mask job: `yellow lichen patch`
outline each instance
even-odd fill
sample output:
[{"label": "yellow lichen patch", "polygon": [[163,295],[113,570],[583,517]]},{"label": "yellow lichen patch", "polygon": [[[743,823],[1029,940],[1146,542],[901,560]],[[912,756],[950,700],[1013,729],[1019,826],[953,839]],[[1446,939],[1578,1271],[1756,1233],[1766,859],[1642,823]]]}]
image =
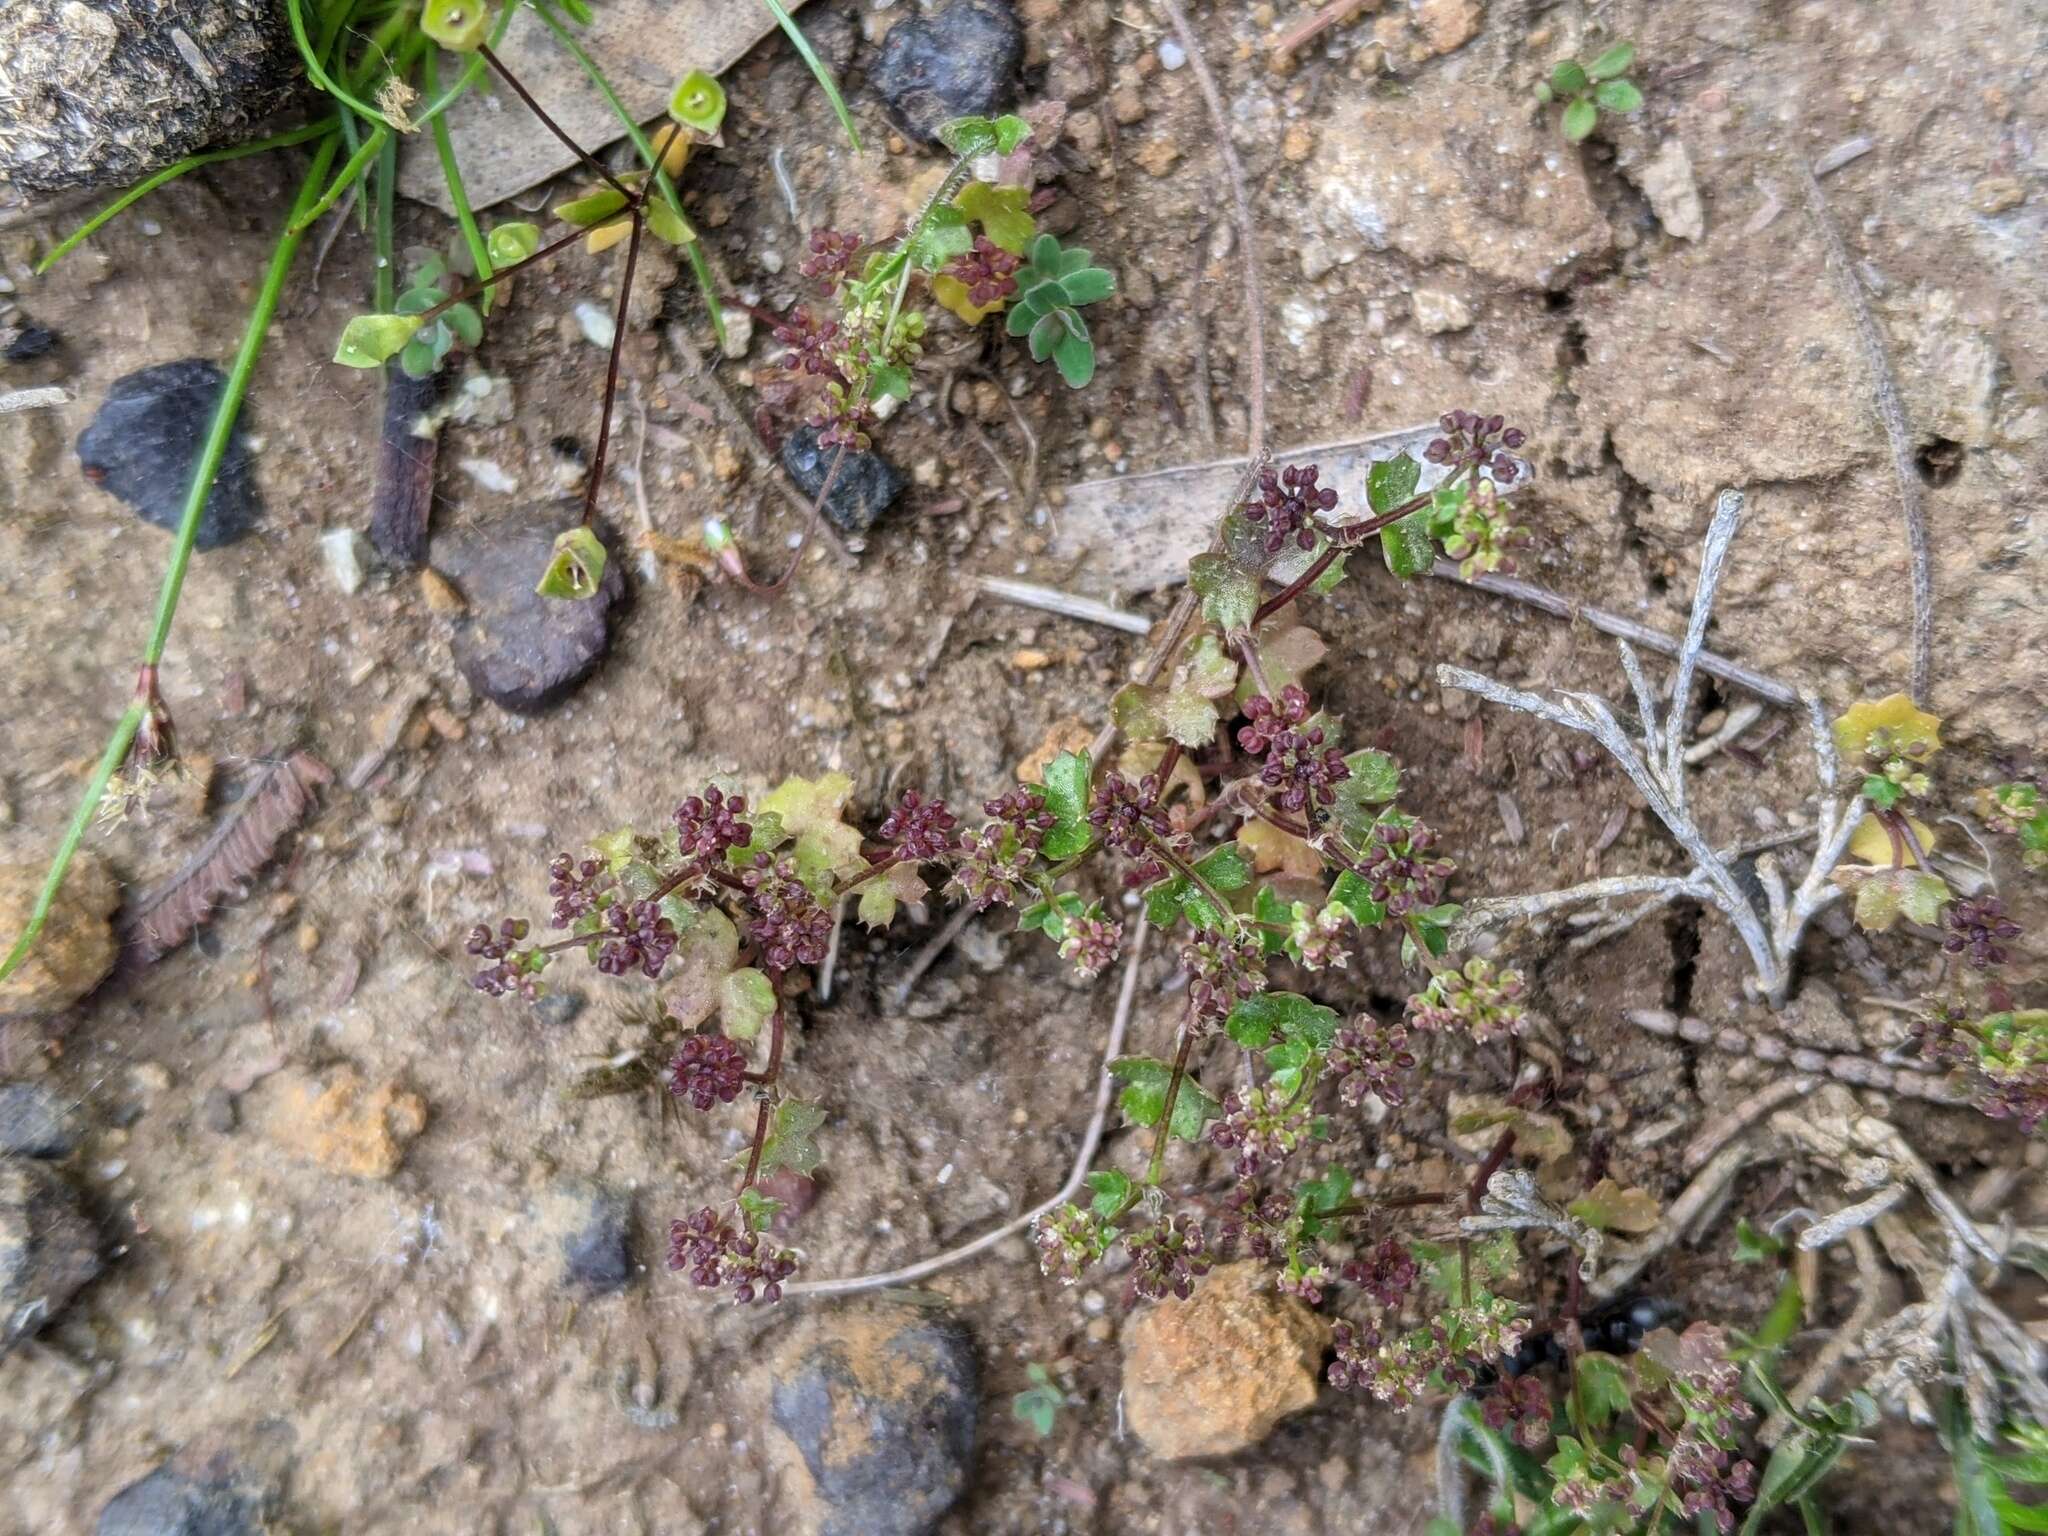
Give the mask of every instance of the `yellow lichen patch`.
[{"label": "yellow lichen patch", "polygon": [[[1848,850],[1849,857],[1863,864],[1890,867],[1893,861],[1893,844],[1883,822],[1875,817],[1866,817],[1852,835]],[[1906,820],[1921,847],[1931,854],[1936,848],[1938,839],[1933,829],[1916,818],[1907,815]],[[1918,863],[1909,840],[1904,850],[1903,863],[1905,867],[1917,867]]]}]

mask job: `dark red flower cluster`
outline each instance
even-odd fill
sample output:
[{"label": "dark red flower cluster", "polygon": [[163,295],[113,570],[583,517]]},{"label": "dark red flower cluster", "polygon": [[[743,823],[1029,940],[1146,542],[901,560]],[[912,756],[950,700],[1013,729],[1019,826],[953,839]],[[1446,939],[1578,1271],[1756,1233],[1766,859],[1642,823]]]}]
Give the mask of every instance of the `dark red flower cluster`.
[{"label": "dark red flower cluster", "polygon": [[809,252],[800,265],[800,272],[806,279],[819,280],[829,286],[847,273],[862,244],[858,236],[851,233],[822,228],[812,231],[808,241]]},{"label": "dark red flower cluster", "polygon": [[1980,898],[1959,898],[1950,902],[1943,911],[1943,922],[1948,932],[1942,948],[1948,953],[1965,955],[1971,965],[1979,969],[1989,969],[2004,965],[2009,957],[2004,943],[2021,936],[2022,928],[2007,917],[2002,902],[1993,896]]},{"label": "dark red flower cluster", "polygon": [[1111,769],[1096,792],[1086,819],[1096,828],[1106,846],[1130,858],[1144,858],[1150,853],[1153,840],[1165,841],[1169,835],[1169,827],[1161,805],[1161,784],[1157,775],[1149,775],[1136,782]]},{"label": "dark red flower cluster", "polygon": [[671,1222],[667,1265],[674,1271],[688,1271],[693,1284],[708,1289],[730,1286],[735,1303],[780,1301],[783,1281],[796,1271],[795,1254],[770,1247],[760,1234],[706,1206],[687,1219]]},{"label": "dark red flower cluster", "polygon": [[1389,1237],[1363,1257],[1349,1261],[1342,1268],[1342,1279],[1357,1287],[1380,1306],[1391,1309],[1401,1306],[1418,1281],[1420,1268],[1408,1247]]},{"label": "dark red flower cluster", "polygon": [[764,852],[743,876],[749,906],[755,915],[747,933],[760,952],[761,964],[771,972],[784,972],[798,965],[822,964],[830,942],[832,916],[798,877],[793,859],[777,861]]},{"label": "dark red flower cluster", "polygon": [[1375,1357],[1382,1341],[1379,1331],[1369,1324],[1357,1324],[1341,1319],[1332,1324],[1333,1359],[1327,1370],[1327,1379],[1338,1391],[1348,1391],[1366,1386],[1375,1374]]},{"label": "dark red flower cluster", "polygon": [[1193,1028],[1204,1033],[1220,1028],[1239,1003],[1266,990],[1265,958],[1260,944],[1254,939],[1223,935],[1204,935],[1182,949],[1181,960],[1189,979],[1189,997]]},{"label": "dark red flower cluster", "polygon": [[524,919],[506,918],[495,933],[486,924],[474,926],[467,937],[466,948],[470,955],[498,962],[472,975],[471,986],[494,997],[515,991],[530,1002],[539,996],[538,980],[521,962],[517,947],[528,935],[531,925]]},{"label": "dark red flower cluster", "polygon": [[604,927],[597,936],[596,966],[603,974],[619,976],[637,968],[650,979],[658,977],[680,938],[672,922],[662,914],[658,900],[628,901],[620,900],[604,910]]},{"label": "dark red flower cluster", "polygon": [[742,819],[749,809],[742,795],[727,796],[716,785],[707,787],[701,796],[692,796],[683,801],[673,814],[681,857],[710,863],[722,858],[731,848],[747,846],[753,835],[751,825]]},{"label": "dark red flower cluster", "polygon": [[1327,1058],[1328,1073],[1339,1082],[1339,1100],[1348,1108],[1357,1108],[1370,1092],[1389,1106],[1398,1108],[1405,1100],[1405,1075],[1414,1069],[1417,1057],[1408,1049],[1409,1031],[1403,1022],[1384,1023],[1364,1014],[1339,1031]]},{"label": "dark red flower cluster", "polygon": [[1256,496],[1241,507],[1244,517],[1264,531],[1266,552],[1277,555],[1291,539],[1304,551],[1314,548],[1316,536],[1315,517],[1336,507],[1339,497],[1334,488],[1318,486],[1319,466],[1312,465],[1261,471]]},{"label": "dark red flower cluster", "polygon": [[710,1111],[717,1103],[731,1104],[743,1089],[747,1058],[742,1046],[721,1034],[694,1034],[683,1040],[670,1066],[668,1088],[678,1099],[686,1099],[699,1111]]},{"label": "dark red flower cluster", "polygon": [[942,799],[926,800],[917,790],[908,790],[879,826],[880,839],[897,847],[905,860],[919,862],[941,858],[949,851],[957,821]]},{"label": "dark red flower cluster", "polygon": [[1437,835],[1422,822],[1387,817],[1374,825],[1370,842],[1359,871],[1368,882],[1373,899],[1385,906],[1388,917],[1399,918],[1415,908],[1435,905],[1441,898],[1443,883],[1456,868],[1453,862],[1429,856]]},{"label": "dark red flower cluster", "polygon": [[1431,463],[1449,466],[1453,472],[1476,465],[1483,465],[1495,483],[1504,487],[1513,483],[1522,468],[1509,452],[1520,448],[1527,440],[1522,429],[1507,427],[1502,416],[1482,417],[1471,411],[1455,410],[1439,418],[1444,435],[1431,441],[1424,450],[1424,458]]},{"label": "dark red flower cluster", "polygon": [[1327,744],[1322,728],[1305,726],[1310,717],[1310,700],[1298,684],[1284,686],[1277,701],[1257,694],[1243,705],[1247,723],[1238,730],[1239,746],[1261,760],[1260,780],[1275,791],[1275,804],[1292,813],[1301,812],[1311,805],[1327,806],[1335,801],[1335,785],[1351,775],[1341,752]]},{"label": "dark red flower cluster", "polygon": [[997,246],[985,235],[976,235],[972,249],[956,258],[946,269],[946,273],[967,287],[970,304],[981,309],[1007,299],[1017,292],[1017,282],[1014,274],[1021,264],[1021,258]]},{"label": "dark red flower cluster", "polygon": [[820,321],[801,305],[792,308],[774,328],[773,339],[791,349],[784,356],[782,367],[810,376],[839,378],[843,376],[831,353],[839,331],[838,321]]},{"label": "dark red flower cluster", "polygon": [[555,928],[565,928],[599,908],[602,896],[614,883],[605,864],[597,859],[574,860],[567,852],[557,855],[550,865],[548,893],[554,901],[549,924]]},{"label": "dark red flower cluster", "polygon": [[1486,1425],[1497,1432],[1505,1432],[1512,1426],[1514,1438],[1526,1449],[1534,1450],[1542,1446],[1551,1436],[1552,1411],[1548,1392],[1540,1380],[1532,1374],[1516,1377],[1499,1377],[1480,1407]]},{"label": "dark red flower cluster", "polygon": [[1208,1272],[1212,1265],[1206,1233],[1197,1221],[1178,1215],[1168,1215],[1152,1226],[1141,1228],[1125,1236],[1126,1248],[1131,1260],[1130,1289],[1138,1296],[1155,1302],[1169,1295],[1185,1301],[1191,1294],[1195,1280]]},{"label": "dark red flower cluster", "polygon": [[1062,959],[1074,965],[1077,974],[1083,978],[1092,978],[1110,965],[1119,954],[1123,929],[1122,924],[1085,914],[1067,920],[1058,953]]}]

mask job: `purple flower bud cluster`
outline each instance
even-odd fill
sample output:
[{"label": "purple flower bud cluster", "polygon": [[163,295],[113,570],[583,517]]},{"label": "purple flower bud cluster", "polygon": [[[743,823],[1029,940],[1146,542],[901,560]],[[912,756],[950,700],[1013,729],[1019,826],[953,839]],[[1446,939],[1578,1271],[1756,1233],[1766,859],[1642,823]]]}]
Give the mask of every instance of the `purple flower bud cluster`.
[{"label": "purple flower bud cluster", "polygon": [[1097,976],[1115,960],[1120,950],[1123,927],[1121,923],[1103,919],[1099,915],[1084,914],[1067,921],[1058,952],[1061,959],[1073,965],[1078,976],[1085,980]]},{"label": "purple flower bud cluster", "polygon": [[1291,539],[1303,551],[1315,548],[1317,515],[1336,508],[1339,498],[1334,488],[1318,485],[1319,467],[1313,464],[1260,472],[1256,494],[1240,508],[1245,518],[1264,532],[1266,552],[1277,555]]},{"label": "purple flower bud cluster", "polygon": [[859,237],[849,232],[822,228],[812,231],[808,241],[809,253],[800,264],[801,276],[829,286],[848,273],[862,243]]},{"label": "purple flower bud cluster", "polygon": [[1339,1032],[1327,1056],[1327,1071],[1339,1083],[1339,1099],[1346,1108],[1357,1108],[1370,1093],[1392,1108],[1405,1103],[1405,1075],[1414,1069],[1417,1057],[1408,1049],[1409,1031],[1403,1023],[1383,1023],[1367,1015],[1362,1015]]},{"label": "purple flower bud cluster", "polygon": [[1014,905],[1029,869],[1043,840],[1058,820],[1045,806],[1041,792],[1020,784],[1001,796],[983,803],[983,811],[992,819],[977,831],[962,835],[952,883],[980,912],[993,905]]},{"label": "purple flower bud cluster", "polygon": [[1248,753],[1261,759],[1260,780],[1272,790],[1275,804],[1291,813],[1301,813],[1311,807],[1325,807],[1335,802],[1335,786],[1351,776],[1342,753],[1328,744],[1322,727],[1306,725],[1310,715],[1308,695],[1297,684],[1284,686],[1277,701],[1259,695],[1247,700],[1243,709],[1248,722],[1238,730],[1238,744]]},{"label": "purple flower bud cluster", "polygon": [[1082,1273],[1100,1259],[1114,1240],[1117,1231],[1107,1220],[1082,1207],[1067,1202],[1037,1218],[1032,1229],[1042,1273],[1066,1286],[1074,1285]]},{"label": "purple flower bud cluster", "polygon": [[1169,828],[1161,803],[1162,784],[1156,774],[1135,782],[1112,769],[1095,793],[1087,818],[1109,848],[1129,858],[1144,858],[1150,853],[1152,842],[1169,840]]},{"label": "purple flower bud cluster", "polygon": [[2002,902],[1993,896],[1979,898],[1958,898],[1950,902],[1943,911],[1943,924],[1948,931],[1942,947],[1947,953],[1965,955],[1973,968],[1988,969],[2003,966],[2009,958],[2005,943],[2020,936],[2022,929],[2007,917]]},{"label": "purple flower bud cluster", "polygon": [[679,1099],[687,1099],[698,1111],[710,1111],[716,1104],[732,1104],[743,1089],[747,1058],[744,1049],[736,1042],[720,1034],[694,1034],[684,1039],[670,1065],[668,1090]]},{"label": "purple flower bud cluster", "polygon": [[1457,868],[1453,862],[1428,856],[1437,836],[1425,823],[1390,816],[1376,823],[1359,871],[1368,882],[1373,899],[1385,906],[1388,916],[1398,918],[1419,907],[1434,906],[1441,898],[1444,880]]},{"label": "purple flower bud cluster", "polygon": [[1222,1101],[1220,1117],[1209,1126],[1209,1138],[1215,1146],[1236,1152],[1234,1171],[1239,1181],[1248,1181],[1292,1156],[1308,1136],[1314,1115],[1306,1098],[1289,1105],[1261,1087],[1242,1091],[1232,1090]]},{"label": "purple flower bud cluster", "polygon": [[751,825],[742,819],[749,810],[745,798],[739,795],[726,796],[716,785],[707,787],[701,796],[693,795],[682,802],[672,815],[678,836],[679,853],[684,859],[701,861],[708,866],[723,858],[730,849],[747,846],[753,837]]},{"label": "purple flower bud cluster", "polygon": [[1346,1262],[1341,1271],[1344,1282],[1357,1287],[1382,1308],[1393,1310],[1401,1306],[1418,1283],[1420,1267],[1408,1247],[1388,1237],[1363,1257]]},{"label": "purple flower bud cluster", "polygon": [[736,1303],[780,1301],[783,1282],[796,1271],[795,1254],[769,1246],[761,1234],[751,1230],[742,1214],[736,1222],[707,1205],[688,1218],[670,1223],[668,1266],[672,1271],[688,1271],[693,1284],[704,1289],[730,1288]]},{"label": "purple flower bud cluster", "polygon": [[976,235],[972,250],[957,257],[946,269],[946,273],[967,287],[969,302],[977,308],[984,308],[1007,299],[1016,293],[1018,284],[1014,275],[1021,263],[1021,258],[997,246],[985,235]]},{"label": "purple flower bud cluster", "polygon": [[1181,960],[1189,979],[1191,1028],[1204,1035],[1220,1028],[1239,1003],[1266,990],[1265,956],[1258,941],[1238,935],[1204,935],[1182,949]]},{"label": "purple flower bud cluster", "polygon": [[760,952],[761,965],[771,972],[781,973],[800,965],[822,964],[830,942],[832,916],[798,877],[793,859],[776,860],[766,852],[757,856],[755,866],[742,876],[753,917],[747,935]]},{"label": "purple flower bud cluster", "polygon": [[539,985],[533,968],[524,962],[530,951],[521,952],[517,946],[525,940],[530,930],[528,920],[508,918],[502,921],[495,933],[486,924],[474,926],[467,937],[466,948],[469,955],[498,962],[472,975],[471,986],[493,997],[515,992],[530,1002],[539,997]]},{"label": "purple flower bud cluster", "polygon": [[621,900],[604,909],[603,927],[596,936],[596,967],[605,975],[622,976],[637,968],[649,979],[657,979],[680,938],[672,922],[663,914],[658,900],[627,901]]},{"label": "purple flower bud cluster", "polygon": [[1500,1377],[1481,1405],[1482,1417],[1489,1428],[1504,1433],[1512,1426],[1514,1439],[1526,1449],[1536,1450],[1551,1438],[1552,1410],[1548,1391],[1535,1375],[1525,1374],[1518,1377]]},{"label": "purple flower bud cluster", "polygon": [[563,851],[550,864],[548,894],[553,899],[550,927],[565,928],[601,908],[605,894],[615,883],[604,862],[593,858],[577,861]]},{"label": "purple flower bud cluster", "polygon": [[1526,434],[1519,428],[1507,427],[1502,416],[1482,417],[1471,411],[1455,410],[1440,417],[1440,426],[1444,435],[1429,442],[1423,456],[1430,463],[1448,466],[1454,472],[1476,465],[1483,466],[1497,485],[1508,486],[1519,476],[1521,465],[1509,455],[1526,442]]},{"label": "purple flower bud cluster", "polygon": [[1184,1301],[1191,1295],[1195,1280],[1209,1272],[1213,1262],[1204,1228],[1192,1218],[1169,1214],[1153,1225],[1128,1234],[1124,1241],[1131,1260],[1129,1288],[1136,1296],[1155,1301],[1170,1295]]},{"label": "purple flower bud cluster", "polygon": [[821,321],[802,306],[794,306],[773,329],[773,339],[790,349],[784,356],[781,366],[803,375],[843,380],[844,376],[835,358],[840,328],[836,320]]},{"label": "purple flower bud cluster", "polygon": [[1408,998],[1408,1016],[1418,1029],[1463,1032],[1481,1045],[1521,1033],[1526,1024],[1526,1013],[1520,1002],[1527,989],[1521,974],[1510,967],[1497,971],[1488,960],[1474,956],[1460,969],[1437,970],[1425,990]]},{"label": "purple flower bud cluster", "polygon": [[879,827],[880,840],[898,847],[904,860],[919,862],[941,858],[950,851],[952,832],[958,822],[943,800],[924,798],[917,790],[906,791]]}]

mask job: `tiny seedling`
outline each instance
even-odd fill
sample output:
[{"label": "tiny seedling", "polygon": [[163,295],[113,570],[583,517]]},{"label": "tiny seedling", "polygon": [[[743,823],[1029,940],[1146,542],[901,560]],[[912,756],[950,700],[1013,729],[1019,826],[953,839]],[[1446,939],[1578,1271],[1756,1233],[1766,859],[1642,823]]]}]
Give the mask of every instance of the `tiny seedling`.
[{"label": "tiny seedling", "polygon": [[1012,1416],[1032,1426],[1039,1438],[1046,1438],[1053,1432],[1059,1410],[1066,1405],[1066,1395],[1054,1382],[1046,1365],[1034,1362],[1028,1365],[1026,1372],[1030,1385],[1012,1396]]},{"label": "tiny seedling", "polygon": [[1559,60],[1547,81],[1538,84],[1534,93],[1541,102],[1561,101],[1565,104],[1561,120],[1562,135],[1572,143],[1581,143],[1595,130],[1601,112],[1632,114],[1644,105],[1641,90],[1626,76],[1635,59],[1634,43],[1624,40],[1607,49],[1586,65],[1574,58]]}]

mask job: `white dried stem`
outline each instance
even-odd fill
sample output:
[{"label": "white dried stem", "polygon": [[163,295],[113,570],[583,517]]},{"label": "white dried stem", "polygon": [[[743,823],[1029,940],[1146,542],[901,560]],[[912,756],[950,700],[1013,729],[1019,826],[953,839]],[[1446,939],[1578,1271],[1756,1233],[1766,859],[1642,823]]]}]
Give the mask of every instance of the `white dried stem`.
[{"label": "white dried stem", "polygon": [[1865,1228],[1906,1200],[1911,1193],[1910,1186],[1894,1180],[1883,1185],[1876,1194],[1857,1204],[1840,1209],[1805,1229],[1797,1240],[1797,1248],[1807,1251],[1819,1251],[1844,1238],[1848,1233]]},{"label": "white dried stem", "polygon": [[1590,1282],[1595,1276],[1598,1258],[1605,1243],[1605,1234],[1542,1197],[1531,1174],[1523,1169],[1502,1169],[1493,1174],[1481,1199],[1479,1212],[1460,1218],[1459,1229],[1462,1236],[1481,1236],[1500,1231],[1538,1230],[1551,1232],[1582,1253],[1578,1274],[1582,1282]]},{"label": "white dried stem", "polygon": [[1697,878],[1660,875],[1626,875],[1599,879],[1566,889],[1508,897],[1483,898],[1469,903],[1450,929],[1450,944],[1461,949],[1482,933],[1514,921],[1538,917],[1561,908],[1632,895],[1649,895],[1658,906],[1680,898],[1711,899],[1711,890]]},{"label": "white dried stem", "polygon": [[1714,512],[1703,543],[1700,570],[1688,627],[1679,653],[1664,743],[1664,776],[1676,787],[1675,793],[1682,809],[1686,724],[1693,681],[1730,548],[1740,526],[1745,500],[1740,492],[1729,488],[1717,496]]},{"label": "white dried stem", "polygon": [[1684,751],[1684,762],[1688,765],[1695,765],[1708,759],[1733,742],[1754,725],[1763,713],[1763,705],[1751,699],[1740,703],[1728,710],[1723,723],[1712,736],[1696,742]]},{"label": "white dried stem", "polygon": [[1746,1137],[1728,1144],[1708,1162],[1666,1209],[1657,1227],[1614,1257],[1605,1274],[1587,1291],[1593,1305],[1609,1302],[1629,1286],[1649,1263],[1674,1246],[1744,1168],[1779,1155],[1777,1143],[1766,1137]]}]

